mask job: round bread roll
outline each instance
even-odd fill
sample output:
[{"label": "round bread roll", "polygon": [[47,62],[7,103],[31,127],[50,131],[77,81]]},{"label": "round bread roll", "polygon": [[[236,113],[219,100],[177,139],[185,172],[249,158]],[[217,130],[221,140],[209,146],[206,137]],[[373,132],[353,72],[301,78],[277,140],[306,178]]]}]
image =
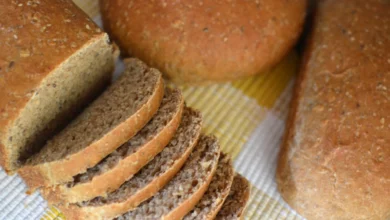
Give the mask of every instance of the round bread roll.
[{"label": "round bread roll", "polygon": [[174,82],[188,84],[199,84],[207,82],[217,82],[233,80],[241,77],[248,76],[261,72],[279,62],[293,46],[297,40],[302,29],[306,10],[306,0],[203,0],[196,1],[190,0],[167,0],[163,1],[143,0],[100,0],[103,22],[105,28],[120,47],[125,56],[135,56],[152,66],[159,69]]}]

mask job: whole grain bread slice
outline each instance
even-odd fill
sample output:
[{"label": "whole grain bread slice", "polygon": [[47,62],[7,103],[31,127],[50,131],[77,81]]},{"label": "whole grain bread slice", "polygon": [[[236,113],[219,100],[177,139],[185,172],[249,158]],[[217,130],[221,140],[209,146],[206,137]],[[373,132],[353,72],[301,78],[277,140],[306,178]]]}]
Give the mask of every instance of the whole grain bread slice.
[{"label": "whole grain bread slice", "polygon": [[184,102],[180,90],[172,90],[167,88],[163,99],[159,109],[150,121],[135,136],[118,148],[95,166],[89,169],[85,172],[74,177],[72,182],[42,189],[41,193],[45,199],[52,203],[73,203],[90,200],[96,197],[101,196],[105,197],[107,193],[111,192],[121,186],[124,182],[128,180],[159,153],[164,149],[174,135],[180,123]]},{"label": "whole grain bread slice", "polygon": [[28,159],[24,167],[18,171],[31,190],[41,186],[49,186],[66,182],[72,181],[74,176],[85,171],[89,168],[94,166],[105,157],[137,133],[152,117],[157,110],[163,97],[164,89],[163,80],[159,71],[148,67],[140,61],[135,59],[126,60],[126,70],[108,89],[89,106],[73,121],[63,130],[52,139],[48,141],[41,151]]},{"label": "whole grain bread slice", "polygon": [[248,181],[244,177],[239,174],[236,174],[233,181],[229,195],[225,201],[221,209],[217,215],[215,219],[218,220],[235,220],[242,219],[245,208],[249,199],[250,193],[250,185]]},{"label": "whole grain bread slice", "polygon": [[136,209],[132,210],[117,218],[117,220],[132,219],[162,219],[166,220],[170,219],[174,220],[182,218],[195,207],[206,191],[216,170],[220,153],[220,148],[217,140],[215,137],[201,136],[197,145],[187,161],[183,167],[173,179],[161,190],[150,199],[140,204]]},{"label": "whole grain bread slice", "polygon": [[200,113],[189,108],[185,108],[183,112],[182,120],[178,129],[175,135],[171,141],[160,154],[155,157],[151,162],[141,169],[139,173],[135,174],[133,178],[126,182],[118,189],[104,197],[98,197],[89,201],[68,205],[64,203],[57,206],[69,219],[105,219],[114,217],[122,214],[136,207],[141,203],[155,194],[168,183],[181,168],[194,148],[200,135],[202,119]]},{"label": "whole grain bread slice", "polygon": [[215,174],[212,179],[208,189],[194,209],[183,218],[185,220],[213,220],[221,208],[225,200],[229,194],[233,181],[234,175],[234,171],[230,157],[222,153],[220,157],[217,169]]}]

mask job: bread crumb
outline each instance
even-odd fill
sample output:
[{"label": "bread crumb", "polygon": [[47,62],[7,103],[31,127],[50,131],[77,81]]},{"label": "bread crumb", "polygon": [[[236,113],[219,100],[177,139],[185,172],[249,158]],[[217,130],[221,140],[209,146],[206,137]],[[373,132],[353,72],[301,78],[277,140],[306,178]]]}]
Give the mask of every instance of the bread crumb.
[{"label": "bread crumb", "polygon": [[381,124],[384,124],[385,122],[385,118],[381,118],[380,121]]},{"label": "bread crumb", "polygon": [[210,168],[210,166],[212,162],[213,161],[204,161],[206,162],[201,162],[201,164],[202,168],[207,169],[209,166]]},{"label": "bread crumb", "polygon": [[318,105],[314,107],[313,110],[313,111],[318,112],[322,112],[324,110],[324,106],[320,105]]},{"label": "bread crumb", "polygon": [[23,48],[20,52],[20,57],[29,57],[30,55],[30,51],[26,49],[23,50]]}]

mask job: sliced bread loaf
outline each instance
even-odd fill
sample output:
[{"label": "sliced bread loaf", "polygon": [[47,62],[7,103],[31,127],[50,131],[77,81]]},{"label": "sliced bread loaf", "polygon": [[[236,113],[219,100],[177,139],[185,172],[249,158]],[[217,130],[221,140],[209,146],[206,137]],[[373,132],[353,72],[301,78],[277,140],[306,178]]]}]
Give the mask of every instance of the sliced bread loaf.
[{"label": "sliced bread loaf", "polygon": [[42,195],[51,203],[74,203],[89,200],[99,196],[106,196],[106,194],[120,187],[124,182],[130,178],[159,153],[160,153],[169,142],[175,133],[180,123],[184,102],[180,91],[176,90],[166,89],[160,108],[147,125],[140,130],[136,135],[96,165],[85,172],[74,177],[72,182],[47,188],[42,189]]},{"label": "sliced bread loaf", "polygon": [[250,185],[248,181],[244,177],[239,174],[236,174],[233,181],[229,195],[223,205],[221,209],[217,215],[215,219],[218,220],[236,220],[241,219],[243,218],[243,214],[247,203],[249,199],[250,191]]},{"label": "sliced bread loaf", "polygon": [[185,220],[213,220],[221,208],[226,198],[229,194],[233,180],[234,175],[234,171],[230,157],[224,154],[221,154],[216,172],[212,179],[208,189],[194,209],[183,218]]},{"label": "sliced bread loaf", "polygon": [[74,176],[95,165],[105,157],[137,133],[152,117],[157,110],[162,100],[164,89],[163,81],[159,70],[149,68],[139,60],[133,59],[126,60],[127,69],[102,95],[89,106],[73,121],[63,130],[47,143],[41,151],[27,160],[27,163],[19,172],[31,190],[41,186],[47,186],[72,181]]},{"label": "sliced bread loaf", "polygon": [[61,204],[57,206],[69,219],[105,219],[114,217],[122,214],[134,208],[144,201],[148,199],[155,194],[170,181],[183,165],[192,151],[198,140],[201,130],[201,125],[202,119],[199,112],[186,108],[183,112],[182,120],[178,129],[175,135],[169,144],[165,147],[163,151],[158,155],[138,173],[131,179],[123,184],[120,188],[113,192],[108,194],[106,198],[98,197],[92,200],[81,203],[67,205]]},{"label": "sliced bread loaf", "polygon": [[141,204],[136,209],[132,210],[117,218],[118,220],[131,219],[170,219],[174,220],[183,218],[186,214],[192,210],[205,193],[216,170],[220,153],[220,148],[216,138],[207,136],[201,136],[197,145],[187,161],[183,167],[173,179],[160,191],[151,198]]},{"label": "sliced bread loaf", "polygon": [[1,26],[0,33],[0,165],[10,174],[15,172],[24,162],[28,157],[40,150],[48,139],[61,129],[92,100],[109,84],[114,66],[114,52],[107,35],[90,20],[87,15],[70,0],[42,0],[38,1],[0,1]]}]

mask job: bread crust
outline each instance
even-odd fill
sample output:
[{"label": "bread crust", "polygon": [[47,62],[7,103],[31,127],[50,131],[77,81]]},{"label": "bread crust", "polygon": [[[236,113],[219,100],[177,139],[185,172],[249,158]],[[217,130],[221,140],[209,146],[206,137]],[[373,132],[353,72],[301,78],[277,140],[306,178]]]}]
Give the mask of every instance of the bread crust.
[{"label": "bread crust", "polygon": [[[0,1],[0,14],[2,14],[2,30],[0,30],[0,37],[3,43],[0,46],[0,72],[1,76],[0,85],[0,164],[8,174],[14,173],[16,169],[12,164],[15,161],[10,161],[10,155],[13,148],[6,139],[6,134],[13,125],[18,117],[33,95],[35,89],[39,87],[41,83],[46,77],[52,73],[65,61],[81,48],[107,36],[90,18],[71,1],[49,0],[41,0],[39,4],[36,3]],[[72,46],[63,47],[60,43],[64,37]],[[74,34],[75,29],[80,30],[80,34]],[[51,40],[58,39],[58,42]],[[45,58],[50,56],[50,60]]]},{"label": "bread crust", "polygon": [[50,186],[54,184],[69,182],[73,180],[73,176],[86,171],[86,169],[92,167],[122,144],[128,140],[133,136],[146,124],[158,109],[164,93],[164,86],[162,77],[160,75],[157,81],[156,86],[150,98],[137,112],[120,124],[114,129],[105,135],[99,140],[94,142],[84,149],[64,159],[47,163],[34,165],[26,165],[18,171],[19,175],[23,178],[30,189],[32,191],[41,186]]},{"label": "bread crust", "polygon": [[112,218],[122,214],[135,208],[144,201],[151,197],[166,185],[176,174],[181,168],[187,160],[193,149],[196,146],[201,133],[200,128],[199,131],[195,138],[193,143],[185,152],[182,157],[177,159],[170,169],[158,178],[154,180],[148,185],[138,192],[124,201],[119,203],[115,203],[96,207],[90,206],[82,207],[74,204],[64,205],[62,204],[57,207],[69,218],[77,220],[80,219],[92,219],[96,220],[99,219]]},{"label": "bread crust", "polygon": [[307,45],[300,75],[297,85],[287,126],[286,135],[281,149],[277,173],[278,188],[284,200],[300,214],[308,219],[349,219],[390,219],[390,161],[385,158],[390,158],[390,135],[389,116],[390,102],[388,102],[390,83],[390,61],[387,55],[390,48],[389,30],[390,24],[390,4],[379,0],[366,1],[358,0],[351,4],[347,1],[325,0],[317,4],[313,29]]},{"label": "bread crust", "polygon": [[303,0],[284,1],[280,0],[264,0],[260,3],[255,1],[221,0],[203,0],[199,5],[190,0],[159,2],[147,1],[129,1],[125,2],[117,0],[100,0],[100,5],[104,26],[113,40],[117,42],[125,55],[135,55],[150,65],[158,68],[172,80],[177,83],[188,84],[201,84],[233,80],[239,78],[256,74],[269,68],[277,63],[285,56],[295,43],[302,29],[305,16],[307,1]]},{"label": "bread crust", "polygon": [[[177,107],[176,112],[171,120],[160,132],[149,141],[147,142],[135,152],[122,159],[117,165],[108,171],[96,176],[89,182],[77,184],[76,186],[69,188],[65,185],[59,185],[52,187],[42,189],[41,192],[42,196],[51,203],[55,204],[58,203],[73,203],[90,200],[99,196],[106,196],[107,193],[111,192],[120,187],[123,183],[129,179],[154,157],[156,155],[163,150],[165,146],[169,143],[180,123],[184,105],[184,101],[180,93],[180,101]],[[111,208],[111,212],[115,211]]]},{"label": "bread crust", "polygon": [[[250,185],[249,181],[238,173],[235,174],[233,182],[229,196],[225,201],[225,204],[222,205],[222,209],[220,211],[224,213],[218,213],[218,214],[215,219],[217,220],[222,219],[230,220],[239,219],[243,219],[244,217],[243,213],[245,212],[245,209],[249,199],[250,195]],[[238,207],[231,208],[231,204],[230,203],[231,201],[235,203],[239,203],[240,206]]]}]

